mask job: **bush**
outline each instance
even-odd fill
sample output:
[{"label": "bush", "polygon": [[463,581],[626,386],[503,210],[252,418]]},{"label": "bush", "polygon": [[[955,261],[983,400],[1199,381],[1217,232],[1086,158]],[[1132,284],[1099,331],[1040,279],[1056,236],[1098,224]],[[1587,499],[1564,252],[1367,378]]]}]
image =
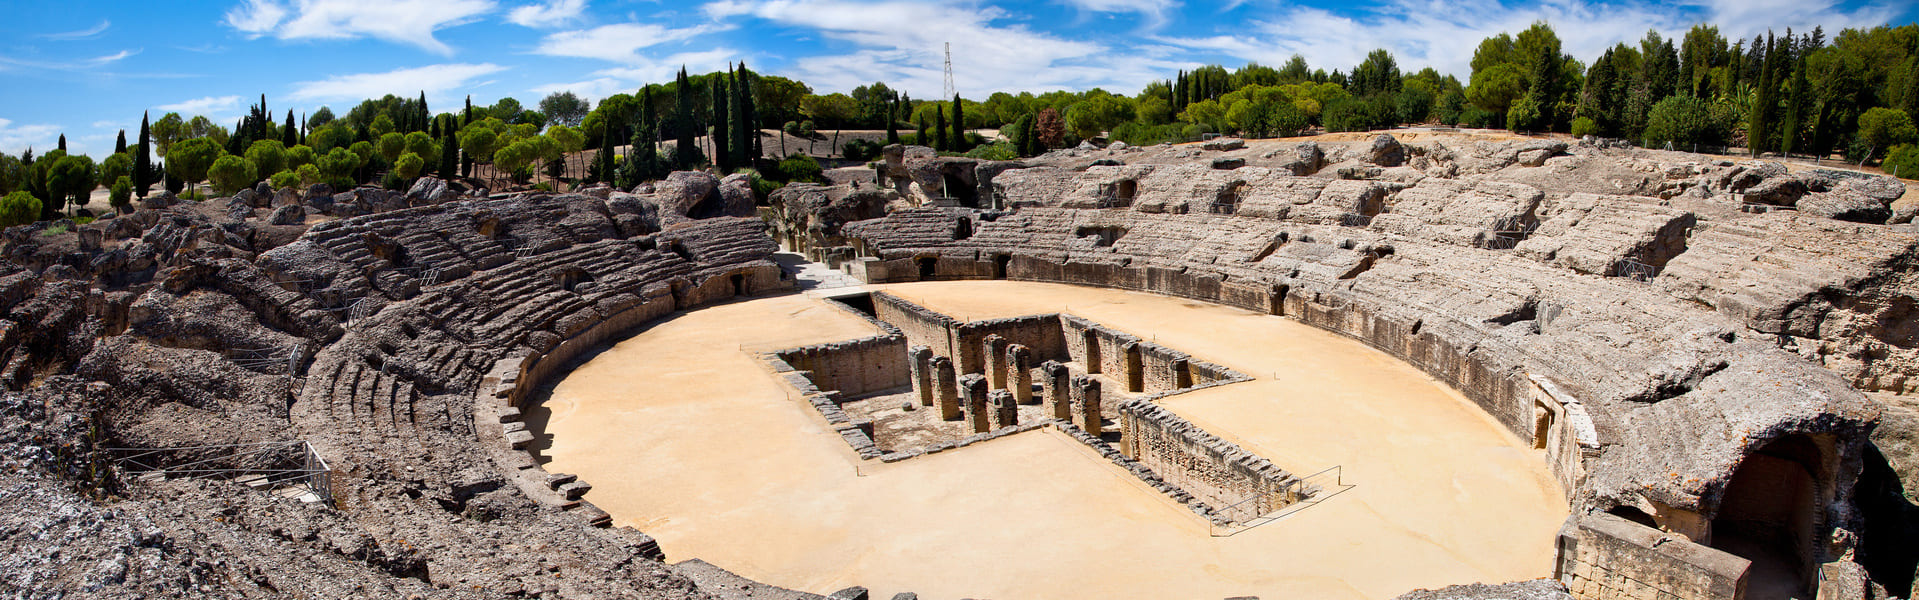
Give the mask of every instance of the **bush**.
[{"label": "bush", "polygon": [[1719,125],[1713,117],[1713,112],[1706,101],[1693,97],[1676,95],[1667,97],[1653,106],[1648,113],[1646,127],[1643,135],[1646,147],[1660,146],[1669,142],[1676,145],[1706,143],[1718,138]]},{"label": "bush", "polygon": [[783,187],[783,183],[766,178],[756,171],[748,171],[753,191],[758,204],[765,204],[771,193]]},{"label": "bush", "polygon": [[1111,133],[1112,139],[1125,142],[1130,145],[1137,146],[1148,146],[1170,141],[1178,141],[1182,139],[1182,130],[1184,126],[1178,123],[1154,126],[1146,125],[1136,122],[1129,122],[1116,127]]},{"label": "bush", "polygon": [[298,174],[290,170],[283,170],[270,176],[269,180],[271,186],[277,189],[297,187],[301,185],[302,181]]},{"label": "bush", "polygon": [[1500,115],[1473,105],[1462,112],[1459,117],[1459,124],[1474,128],[1496,128],[1499,124]]},{"label": "bush", "polygon": [[406,180],[393,171],[389,171],[381,178],[381,186],[386,189],[397,191],[406,191]]},{"label": "bush", "polygon": [[1586,117],[1578,117],[1572,121],[1571,128],[1571,134],[1575,137],[1582,138],[1589,135],[1598,135],[1600,132],[1597,123],[1591,119]]},{"label": "bush", "polygon": [[993,144],[977,146],[970,151],[964,154],[964,156],[978,159],[999,161],[1014,160],[1019,158],[1017,151],[1012,143],[1003,141]]},{"label": "bush", "polygon": [[872,160],[881,154],[883,146],[875,142],[859,139],[855,139],[846,143],[842,149],[843,156],[849,160],[864,162]]},{"label": "bush", "polygon": [[800,153],[796,153],[778,163],[777,168],[782,179],[788,182],[811,182],[818,183],[824,181],[822,168],[812,157]]},{"label": "bush", "polygon": [[121,176],[111,185],[109,196],[110,205],[119,210],[124,211],[131,207],[132,189],[132,182],[129,176]]},{"label": "bush", "polygon": [[223,155],[214,161],[207,175],[219,194],[230,195],[242,188],[249,187],[257,181],[253,164],[245,158],[234,155]]},{"label": "bush", "polygon": [[1361,102],[1349,99],[1341,99],[1328,104],[1322,111],[1321,119],[1327,132],[1341,132],[1366,131],[1371,129],[1371,118],[1367,113],[1366,106]]},{"label": "bush", "polygon": [[1512,105],[1509,109],[1506,117],[1506,121],[1510,130],[1516,132],[1534,132],[1546,130],[1549,126],[1548,116],[1542,109],[1541,103],[1532,94],[1528,94]]},{"label": "bush", "polygon": [[25,191],[15,191],[0,199],[0,227],[8,227],[33,223],[38,219],[43,205],[42,201]]},{"label": "bush", "polygon": [[1881,167],[1888,174],[1894,174],[1903,179],[1919,179],[1919,145],[1909,144],[1901,144],[1891,149]]},{"label": "bush", "polygon": [[1902,110],[1875,107],[1866,111],[1858,117],[1858,136],[1871,154],[1878,155],[1897,145],[1906,144],[1919,140],[1919,128],[1916,128],[1911,118]]}]

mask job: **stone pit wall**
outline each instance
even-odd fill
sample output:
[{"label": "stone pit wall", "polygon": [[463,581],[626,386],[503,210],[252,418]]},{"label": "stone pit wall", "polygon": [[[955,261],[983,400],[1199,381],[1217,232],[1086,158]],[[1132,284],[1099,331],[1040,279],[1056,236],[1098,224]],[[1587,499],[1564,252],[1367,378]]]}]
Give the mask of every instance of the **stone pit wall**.
[{"label": "stone pit wall", "polygon": [[857,397],[910,385],[910,373],[906,354],[907,340],[897,335],[883,335],[859,339],[787,349],[778,353],[780,359],[792,368],[805,374],[818,389],[838,392],[845,397]]},{"label": "stone pit wall", "polygon": [[1604,512],[1571,516],[1559,534],[1555,576],[1578,598],[1700,600],[1744,598],[1751,561]]},{"label": "stone pit wall", "polygon": [[1122,439],[1121,448],[1125,455],[1141,463],[1165,480],[1210,505],[1214,513],[1230,519],[1236,514],[1252,517],[1277,510],[1312,494],[1313,490],[1292,474],[1230,442],[1208,433],[1170,411],[1147,400],[1134,400],[1120,405]]},{"label": "stone pit wall", "polygon": [[955,367],[959,373],[982,373],[987,363],[984,356],[983,343],[988,336],[997,335],[1005,339],[1008,344],[1025,345],[1032,350],[1035,363],[1065,357],[1059,314],[1046,314],[956,323],[951,327],[956,348]]},{"label": "stone pit wall", "polygon": [[938,355],[951,358],[955,355],[951,329],[954,323],[951,318],[884,292],[873,292],[871,296],[877,319],[898,328],[905,337],[909,346],[926,346]]}]

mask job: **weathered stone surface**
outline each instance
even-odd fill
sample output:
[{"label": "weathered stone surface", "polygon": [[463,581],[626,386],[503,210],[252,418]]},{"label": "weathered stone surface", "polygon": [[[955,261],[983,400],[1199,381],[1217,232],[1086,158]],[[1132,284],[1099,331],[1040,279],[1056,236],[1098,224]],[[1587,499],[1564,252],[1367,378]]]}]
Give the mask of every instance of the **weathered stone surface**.
[{"label": "weathered stone surface", "polygon": [[301,223],[305,220],[306,216],[304,207],[297,205],[286,205],[274,210],[267,221],[273,225],[293,225]]},{"label": "weathered stone surface", "polygon": [[1385,167],[1397,167],[1405,160],[1405,150],[1396,138],[1388,134],[1380,134],[1373,139],[1370,147],[1366,153],[1366,162]]}]

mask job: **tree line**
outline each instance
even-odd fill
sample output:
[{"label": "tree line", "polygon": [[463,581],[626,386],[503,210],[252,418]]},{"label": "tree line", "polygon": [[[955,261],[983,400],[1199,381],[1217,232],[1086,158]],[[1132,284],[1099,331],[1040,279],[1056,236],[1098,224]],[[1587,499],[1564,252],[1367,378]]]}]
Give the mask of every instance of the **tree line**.
[{"label": "tree line", "polygon": [[[783,147],[788,138],[827,141],[846,160],[871,160],[882,145],[862,138],[840,143],[839,130],[885,130],[885,142],[922,144],[946,153],[1001,160],[1029,156],[1099,138],[1138,144],[1193,140],[1214,133],[1260,138],[1293,136],[1309,130],[1364,131],[1408,124],[1435,124],[1618,138],[1647,146],[1686,149],[1740,147],[1752,154],[1835,156],[1909,173],[1919,172],[1919,135],[1912,118],[1919,110],[1919,25],[1846,30],[1829,40],[1821,27],[1728,40],[1712,25],[1698,24],[1677,40],[1650,31],[1636,43],[1617,43],[1587,64],[1565,52],[1552,26],[1541,21],[1516,34],[1501,33],[1478,42],[1466,83],[1430,68],[1403,73],[1389,50],[1374,50],[1348,71],[1313,68],[1297,55],[1278,68],[1252,63],[1233,70],[1214,64],[1176,73],[1129,96],[1100,89],[917,100],[880,82],[822,95],[801,81],[753,72],[742,63],[708,74],[677,73],[676,79],[590,102],[570,92],[552,92],[529,109],[510,96],[490,105],[433,113],[424,96],[368,98],[338,117],[326,106],[309,115],[275,117],[263,95],[230,129],[203,116],[145,115],[131,146],[123,130],[112,154],[101,160],[66,152],[64,135],[54,151],[0,156],[0,226],[54,218],[106,185],[111,205],[123,211],[158,185],[176,194],[198,195],[202,182],[224,195],[266,179],[276,188],[327,183],[338,189],[369,183],[400,189],[418,177],[472,178],[481,167],[492,174],[484,184],[528,184],[540,170],[551,184],[606,182],[627,188],[681,169],[712,167],[723,173],[748,172],[763,190],[787,181],[819,179],[818,161]],[[994,128],[1002,134],[994,142],[977,132]],[[598,149],[589,162],[580,151]]]}]

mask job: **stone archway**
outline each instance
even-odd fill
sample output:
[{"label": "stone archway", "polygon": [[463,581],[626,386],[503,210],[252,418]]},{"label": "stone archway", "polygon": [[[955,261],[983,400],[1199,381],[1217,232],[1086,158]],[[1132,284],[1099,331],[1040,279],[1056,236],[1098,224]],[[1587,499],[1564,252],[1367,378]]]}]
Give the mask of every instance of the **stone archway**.
[{"label": "stone archway", "polygon": [[1820,557],[1818,539],[1826,524],[1820,508],[1831,494],[1832,474],[1827,462],[1827,445],[1808,435],[1792,435],[1776,439],[1746,457],[1732,474],[1711,522],[1710,546],[1752,560],[1747,597],[1755,600],[1793,597],[1813,589]]}]

